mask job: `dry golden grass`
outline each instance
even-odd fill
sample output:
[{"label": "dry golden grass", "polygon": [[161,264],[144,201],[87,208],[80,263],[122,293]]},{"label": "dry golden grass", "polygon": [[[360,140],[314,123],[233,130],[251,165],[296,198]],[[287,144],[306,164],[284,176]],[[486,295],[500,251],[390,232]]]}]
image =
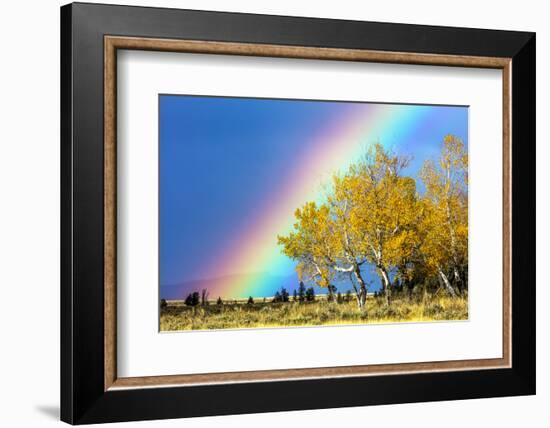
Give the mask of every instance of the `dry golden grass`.
[{"label": "dry golden grass", "polygon": [[409,322],[423,322],[447,320],[468,320],[468,302],[467,297],[428,296],[417,298],[395,297],[388,308],[383,299],[369,296],[365,311],[361,312],[354,301],[338,303],[330,303],[325,300],[305,303],[292,302],[282,303],[261,302],[250,305],[242,303],[188,307],[175,302],[168,302],[168,307],[161,309],[160,331],[256,328],[269,327],[289,327],[331,325]]}]

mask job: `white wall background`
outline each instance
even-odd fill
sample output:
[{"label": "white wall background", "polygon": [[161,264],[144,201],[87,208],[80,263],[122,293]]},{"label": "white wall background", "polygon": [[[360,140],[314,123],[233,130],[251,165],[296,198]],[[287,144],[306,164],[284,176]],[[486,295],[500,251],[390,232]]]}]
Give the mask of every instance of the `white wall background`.
[{"label": "white wall background", "polygon": [[[0,326],[1,331],[0,374],[0,419],[2,427],[40,427],[58,425],[59,389],[59,65],[59,6],[64,3],[57,0],[28,1],[22,2],[4,2],[0,10],[1,54],[0,77],[0,202]],[[550,157],[548,120],[550,109],[544,99],[549,95],[549,74],[550,31],[544,2],[532,0],[516,1],[495,0],[489,1],[470,0],[448,3],[432,0],[396,0],[387,2],[266,0],[262,2],[242,0],[149,0],[123,2],[128,4],[349,19],[537,31],[537,105],[537,179],[538,266],[543,267],[550,257],[550,251],[542,245],[550,236],[548,223],[543,220],[550,218],[550,201],[544,183],[550,183],[550,168],[544,168],[544,160]],[[550,317],[544,306],[550,295],[539,267],[537,284],[538,395],[533,397],[508,398],[280,413],[148,422],[139,423],[144,426],[230,427],[331,426],[388,426],[461,428],[486,424],[500,428],[522,426],[542,426],[550,420],[544,405],[550,405],[550,326]]]}]

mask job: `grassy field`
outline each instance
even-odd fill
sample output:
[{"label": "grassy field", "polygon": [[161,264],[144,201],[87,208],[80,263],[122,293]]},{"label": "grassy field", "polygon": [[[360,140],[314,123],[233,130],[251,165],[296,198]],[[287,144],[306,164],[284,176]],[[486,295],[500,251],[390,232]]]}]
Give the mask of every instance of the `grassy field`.
[{"label": "grassy field", "polygon": [[184,305],[182,301],[167,301],[168,305],[161,309],[160,324],[160,331],[254,328],[356,324],[406,322],[421,322],[445,320],[468,320],[468,304],[467,297],[452,298],[445,296],[428,296],[418,298],[394,297],[390,307],[385,305],[383,299],[368,296],[365,312],[359,311],[355,302],[329,303],[322,297],[313,302],[294,302],[276,303],[259,301],[250,305],[244,300],[218,305],[211,301],[209,305],[192,307]]}]

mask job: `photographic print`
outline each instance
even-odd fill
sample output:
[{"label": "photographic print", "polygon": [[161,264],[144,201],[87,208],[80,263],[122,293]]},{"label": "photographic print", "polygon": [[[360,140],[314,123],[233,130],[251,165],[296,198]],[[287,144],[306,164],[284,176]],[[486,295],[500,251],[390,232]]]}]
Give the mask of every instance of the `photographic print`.
[{"label": "photographic print", "polygon": [[458,320],[468,320],[468,106],[457,106],[160,94],[159,99],[159,293],[160,331],[293,327]]}]

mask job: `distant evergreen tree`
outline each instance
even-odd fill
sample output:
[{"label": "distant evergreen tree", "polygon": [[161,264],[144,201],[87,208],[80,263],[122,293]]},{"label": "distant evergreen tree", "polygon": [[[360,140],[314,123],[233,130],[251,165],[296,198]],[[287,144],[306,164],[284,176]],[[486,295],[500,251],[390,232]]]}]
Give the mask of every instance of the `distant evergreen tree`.
[{"label": "distant evergreen tree", "polygon": [[297,302],[298,298],[297,290],[295,289],[293,292],[293,301],[296,302]]},{"label": "distant evergreen tree", "polygon": [[342,292],[338,292],[337,295],[337,303],[340,304],[344,302],[344,299],[342,294],[340,293]]},{"label": "distant evergreen tree", "polygon": [[219,305],[223,305],[223,301],[222,301],[221,297],[218,297],[216,304]]},{"label": "distant evergreen tree", "polygon": [[298,298],[299,302],[304,302],[305,298],[306,290],[306,288],[303,282],[301,281],[300,280],[298,291]]},{"label": "distant evergreen tree", "polygon": [[184,303],[188,306],[197,306],[200,302],[200,298],[199,293],[195,291],[195,292],[190,293],[186,298]]},{"label": "distant evergreen tree", "polygon": [[160,308],[163,309],[167,307],[167,303],[166,299],[161,299],[160,304]]},{"label": "distant evergreen tree", "polygon": [[253,305],[254,303],[253,297],[251,296],[249,296],[247,303],[249,305]]},{"label": "distant evergreen tree", "polygon": [[281,289],[281,301],[284,302],[288,302],[289,300],[289,294],[287,290],[283,287]]},{"label": "distant evergreen tree", "polygon": [[281,287],[281,289],[276,291],[273,298],[273,302],[288,302],[290,297],[288,291],[283,287]]},{"label": "distant evergreen tree", "polygon": [[311,302],[315,301],[315,295],[314,288],[312,287],[308,288],[307,289],[305,295],[306,301]]}]

